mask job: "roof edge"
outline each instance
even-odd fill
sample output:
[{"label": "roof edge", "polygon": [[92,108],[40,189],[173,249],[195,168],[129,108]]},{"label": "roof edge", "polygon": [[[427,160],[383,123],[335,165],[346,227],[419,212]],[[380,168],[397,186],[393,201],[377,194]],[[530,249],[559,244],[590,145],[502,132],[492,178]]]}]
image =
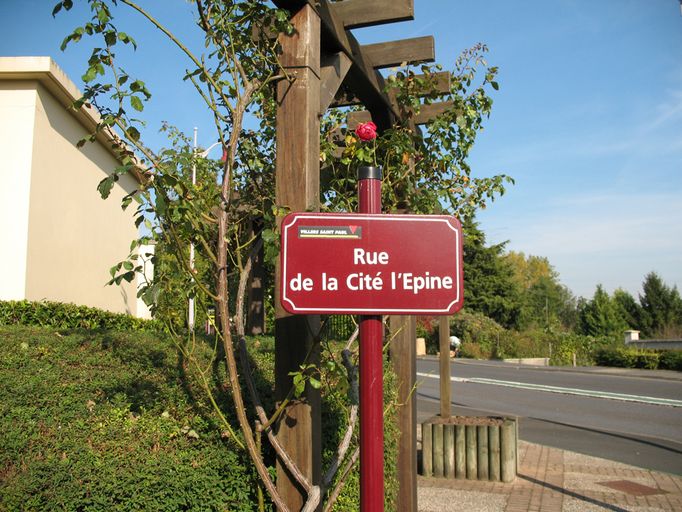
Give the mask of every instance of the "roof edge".
[{"label": "roof edge", "polygon": [[[94,133],[102,118],[93,106],[84,105],[79,109],[73,109],[73,103],[82,97],[82,93],[50,56],[12,56],[10,57],[0,57],[0,80],[6,81],[13,80],[35,80],[44,86],[70,114],[74,116],[83,127],[90,133]],[[97,139],[108,152],[118,160],[118,156],[114,148],[115,146],[125,142],[116,134],[110,131],[100,131],[97,135]],[[136,160],[133,174],[139,183],[146,182],[145,174],[141,166]]]}]

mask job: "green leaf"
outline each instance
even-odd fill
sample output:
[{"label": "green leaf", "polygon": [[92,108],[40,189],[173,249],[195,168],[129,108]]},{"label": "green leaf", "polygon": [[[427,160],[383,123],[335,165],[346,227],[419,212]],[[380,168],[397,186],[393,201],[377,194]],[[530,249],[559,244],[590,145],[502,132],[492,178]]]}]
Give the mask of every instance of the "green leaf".
[{"label": "green leaf", "polygon": [[62,7],[68,11],[73,7],[73,1],[71,0],[64,0],[53,7],[52,11],[52,17],[54,18],[58,12],[62,10]]},{"label": "green leaf", "polygon": [[100,23],[104,24],[105,23],[109,20],[109,16],[105,9],[101,8],[100,8],[97,13],[97,17],[100,22]]},{"label": "green leaf", "polygon": [[106,45],[110,47],[115,45],[117,41],[116,32],[114,31],[107,31],[104,37]]},{"label": "green leaf", "polygon": [[87,101],[87,98],[85,97],[81,97],[73,103],[73,108],[77,110],[81,108]]},{"label": "green leaf", "polygon": [[137,45],[135,40],[126,33],[124,32],[119,32],[118,35],[118,39],[125,44],[130,44],[135,48],[133,49],[137,49]]},{"label": "green leaf", "polygon": [[495,90],[499,90],[499,85],[496,81],[493,81],[492,80],[491,85]]},{"label": "green leaf", "polygon": [[269,243],[274,241],[276,237],[275,233],[270,229],[266,229],[262,232],[261,236],[264,242]]},{"label": "green leaf", "polygon": [[128,194],[130,195],[126,195],[122,200],[122,205],[121,203],[122,210],[126,210],[131,203],[133,198],[132,199],[132,195]]},{"label": "green leaf", "polygon": [[82,75],[82,80],[86,83],[88,83],[92,81],[97,75],[97,68],[94,66],[90,66],[92,67],[89,67],[85,74]]},{"label": "green leaf", "polygon": [[130,96],[130,102],[132,107],[139,112],[143,111],[144,107],[144,106],[141,100],[138,96]]},{"label": "green leaf", "polygon": [[126,131],[127,135],[131,140],[135,142],[139,140],[140,138],[140,134],[139,132],[136,128],[131,126],[132,127],[128,127]]},{"label": "green leaf", "polygon": [[101,195],[102,199],[106,199],[109,196],[114,184],[114,176],[112,175],[104,179],[98,184],[97,189]]}]

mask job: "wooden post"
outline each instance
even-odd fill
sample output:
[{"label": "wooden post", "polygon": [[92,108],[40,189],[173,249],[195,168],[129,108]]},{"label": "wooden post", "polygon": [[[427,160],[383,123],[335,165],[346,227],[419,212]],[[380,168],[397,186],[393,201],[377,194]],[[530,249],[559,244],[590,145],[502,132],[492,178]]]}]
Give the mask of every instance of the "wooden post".
[{"label": "wooden post", "polygon": [[[290,18],[295,30],[292,36],[280,35],[282,53],[279,59],[293,81],[281,80],[277,88],[277,113],[276,204],[296,211],[319,210],[320,70],[320,19],[311,6],[306,4]],[[319,392],[308,387],[304,399],[295,401],[287,407],[278,425],[278,438],[293,460],[313,484],[319,484],[321,476],[321,413]],[[275,295],[276,320],[275,327],[275,391],[277,400],[283,400],[291,388],[293,382],[288,372],[297,371],[305,361],[315,364],[320,357],[313,344],[313,337],[319,330],[319,316],[288,315],[281,307],[279,297],[280,291],[277,283]],[[278,460],[277,469],[277,489],[290,510],[300,510],[307,497]]]},{"label": "wooden post", "polygon": [[449,418],[451,415],[451,395],[450,366],[449,317],[442,315],[439,319],[439,338],[440,360],[440,416],[443,418]]},{"label": "wooden post", "polygon": [[433,423],[433,430],[432,438],[433,448],[433,473],[434,477],[443,477],[444,473],[443,448],[443,423]]},{"label": "wooden post", "polygon": [[[248,283],[247,294],[246,332],[251,335],[260,335],[264,334],[266,330],[265,321],[264,289],[265,288],[264,247],[261,245],[252,267],[252,276]],[[254,221],[252,231],[252,235],[259,231],[262,225],[261,221]]]},{"label": "wooden post", "polygon": [[509,482],[513,481],[516,475],[516,426],[514,421],[506,419],[500,429],[501,472],[501,478],[503,482]]},{"label": "wooden post", "polygon": [[422,472],[424,476],[429,477],[433,475],[433,442],[432,433],[433,423],[422,423]]},{"label": "wooden post", "polygon": [[477,478],[477,427],[474,425],[465,425],[466,443],[466,478],[472,480]]},{"label": "wooden post", "polygon": [[416,427],[417,418],[416,395],[414,388],[416,377],[416,349],[415,345],[416,327],[415,316],[391,316],[389,321],[392,338],[390,346],[391,363],[398,380],[398,393],[397,400],[401,405],[398,410],[398,420],[400,434],[397,461],[399,486],[397,500],[397,511],[402,512],[417,512],[417,460]]},{"label": "wooden post", "polygon": [[465,425],[455,425],[455,475],[457,479],[462,479],[466,477],[466,444]]},{"label": "wooden post", "polygon": [[443,437],[444,455],[444,473],[447,478],[455,478],[455,425],[451,424],[446,424],[444,427]]},{"label": "wooden post", "polygon": [[487,425],[479,425],[477,428],[477,474],[478,480],[488,480],[489,476],[489,462],[488,427]]},{"label": "wooden post", "polygon": [[491,425],[489,428],[489,477],[491,481],[500,481],[500,427],[496,425]]}]

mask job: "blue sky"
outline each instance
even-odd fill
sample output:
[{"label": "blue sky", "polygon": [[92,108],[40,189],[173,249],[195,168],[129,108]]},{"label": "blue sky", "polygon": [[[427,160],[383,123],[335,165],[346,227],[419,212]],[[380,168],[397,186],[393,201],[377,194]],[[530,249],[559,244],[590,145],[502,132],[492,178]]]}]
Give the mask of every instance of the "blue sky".
[{"label": "blue sky", "polygon": [[[516,179],[516,185],[477,217],[491,242],[509,241],[508,249],[548,257],[561,279],[576,295],[590,297],[600,282],[609,292],[620,286],[637,296],[645,273],[656,270],[667,284],[682,287],[682,19],[679,0],[526,0],[518,3],[505,0],[415,0],[415,21],[354,31],[363,44],[424,35],[435,36],[437,61],[450,70],[460,51],[481,41],[489,46],[488,62],[499,67],[500,90],[494,94],[493,113],[472,154],[471,163],[477,176],[505,173]],[[122,26],[141,44],[132,68],[150,87],[154,99],[145,112],[152,138],[163,119],[189,132],[198,125],[200,145],[207,146],[213,142],[210,117],[190,89],[176,78],[184,63],[156,34],[133,19],[122,19]],[[51,0],[0,0],[0,55],[51,55],[78,86],[88,52],[76,46],[63,53],[58,49],[62,39],[82,18],[73,13],[51,19]],[[179,33],[188,33],[182,14],[191,8],[181,0],[159,2],[143,1],[155,13],[163,5],[160,17]]]}]

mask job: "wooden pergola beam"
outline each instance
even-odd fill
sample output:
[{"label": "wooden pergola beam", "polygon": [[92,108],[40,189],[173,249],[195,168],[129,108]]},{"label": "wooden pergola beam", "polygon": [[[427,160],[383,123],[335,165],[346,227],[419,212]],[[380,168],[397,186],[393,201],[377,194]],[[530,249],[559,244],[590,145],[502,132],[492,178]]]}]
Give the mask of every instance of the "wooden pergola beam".
[{"label": "wooden pergola beam", "polygon": [[350,31],[346,30],[341,19],[337,16],[332,4],[326,1],[319,2],[296,0],[272,0],[277,7],[295,12],[307,3],[320,16],[322,33],[322,46],[326,53],[335,53],[342,52],[350,59],[352,64],[346,78],[346,82],[356,93],[361,102],[371,111],[376,123],[381,130],[389,128],[394,120],[398,115],[397,110],[384,93],[384,79],[373,67],[371,61],[362,53],[362,47]]},{"label": "wooden pergola beam", "polygon": [[346,78],[346,83],[356,94],[361,101],[372,113],[373,117],[380,130],[388,129],[392,124],[394,119],[398,117],[397,110],[383,92],[385,83],[383,76],[374,69],[372,63],[363,53],[362,47],[352,33],[344,29],[340,20],[336,18],[330,4],[323,2],[317,5],[322,22],[324,40],[325,44],[341,46],[340,50],[350,58],[352,65]]},{"label": "wooden pergola beam", "polygon": [[[451,108],[453,103],[450,100],[445,102],[441,102],[422,105],[419,112],[413,118],[414,124],[419,125],[428,124],[448,109]],[[347,125],[349,130],[354,130],[358,124],[374,120],[370,112],[366,110],[360,110],[362,111],[350,112],[347,116]]]},{"label": "wooden pergola beam", "polygon": [[373,68],[377,69],[394,67],[409,64],[414,64],[426,62],[433,62],[435,59],[435,45],[433,36],[424,36],[415,38],[405,39],[366,45],[362,45],[362,52],[371,62]]},{"label": "wooden pergola beam", "polygon": [[[423,96],[427,96],[433,93],[437,96],[445,95],[450,93],[451,83],[451,74],[448,72],[438,72],[431,75],[432,82],[430,87],[418,95]],[[342,94],[338,94],[334,100],[330,105],[332,107],[338,107],[356,105],[362,104],[361,100],[354,95],[340,93]],[[427,78],[427,75],[420,74],[414,76],[414,80],[422,80]]]},{"label": "wooden pergola beam", "polygon": [[352,65],[352,61],[344,52],[339,52],[335,54],[322,56],[321,61],[321,70],[320,113],[324,113],[333,103],[339,89]]},{"label": "wooden pergola beam", "polygon": [[418,114],[414,115],[414,121],[416,125],[423,125],[431,122],[447,110],[452,107],[453,103],[452,101],[446,101],[444,102],[440,102],[422,105]]},{"label": "wooden pergola beam", "polygon": [[414,0],[376,0],[372,1],[364,0],[346,0],[341,2],[333,3],[332,8],[336,17],[340,19],[345,28],[349,29],[396,22],[414,20]]}]

